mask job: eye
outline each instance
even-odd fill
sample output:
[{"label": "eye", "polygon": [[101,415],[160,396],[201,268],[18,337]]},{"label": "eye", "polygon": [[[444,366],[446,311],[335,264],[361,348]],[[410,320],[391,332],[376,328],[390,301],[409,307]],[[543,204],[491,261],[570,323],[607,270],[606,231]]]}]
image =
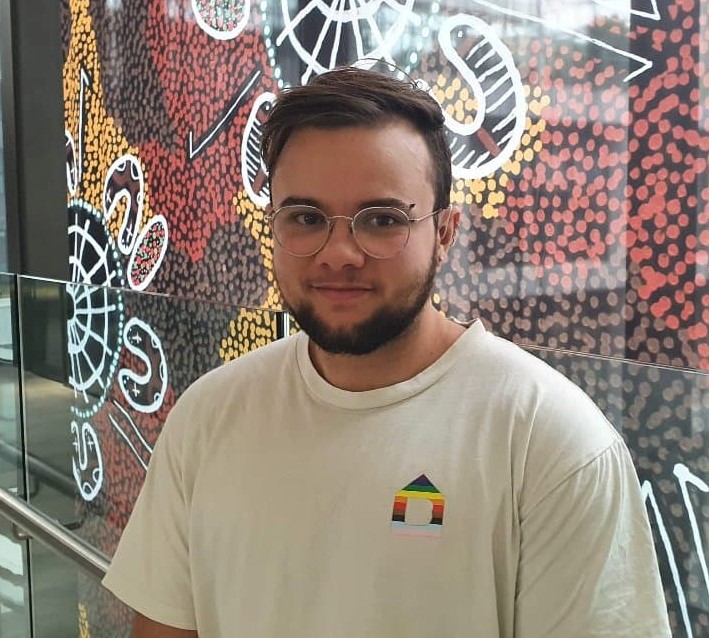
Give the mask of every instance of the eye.
[{"label": "eye", "polygon": [[292,209],[283,209],[281,213],[282,221],[287,224],[292,226],[307,227],[311,228],[321,226],[327,223],[324,213],[316,209],[312,208],[295,207]]},{"label": "eye", "polygon": [[375,229],[389,229],[401,227],[406,225],[408,220],[402,212],[395,209],[385,208],[376,208],[363,211],[360,220],[362,227],[370,230]]},{"label": "eye", "polygon": [[324,217],[322,214],[309,211],[297,213],[294,216],[293,221],[299,225],[308,226],[312,226],[319,225],[324,223]]}]

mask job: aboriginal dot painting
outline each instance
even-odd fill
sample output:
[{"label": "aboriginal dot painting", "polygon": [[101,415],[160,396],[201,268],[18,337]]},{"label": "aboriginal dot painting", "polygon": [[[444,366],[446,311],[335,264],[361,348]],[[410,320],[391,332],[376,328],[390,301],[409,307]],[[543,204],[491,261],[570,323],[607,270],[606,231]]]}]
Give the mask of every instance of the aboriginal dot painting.
[{"label": "aboriginal dot painting", "polygon": [[[68,234],[72,282],[66,285],[70,384],[75,398],[68,424],[76,453],[72,468],[86,538],[111,555],[137,494],[156,438],[174,401],[196,377],[288,332],[272,268],[274,242],[264,216],[270,198],[268,177],[259,154],[263,124],[278,93],[342,64],[385,65],[409,76],[441,104],[453,165],[452,201],[463,213],[458,239],[436,278],[433,299],[442,312],[462,320],[481,317],[495,333],[529,347],[586,389],[623,433],[636,461],[656,541],[673,629],[678,637],[709,635],[709,574],[706,556],[709,521],[709,458],[707,451],[709,325],[709,1],[701,0],[610,2],[606,0],[465,0],[63,0],[62,27]],[[125,611],[85,581],[80,618],[87,635],[126,635]]]}]

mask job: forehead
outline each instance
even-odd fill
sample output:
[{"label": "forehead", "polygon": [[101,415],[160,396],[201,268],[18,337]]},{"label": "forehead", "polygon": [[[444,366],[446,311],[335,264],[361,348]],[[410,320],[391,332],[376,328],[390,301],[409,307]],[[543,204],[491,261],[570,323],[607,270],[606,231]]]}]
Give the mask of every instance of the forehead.
[{"label": "forehead", "polygon": [[430,192],[432,198],[431,159],[424,137],[409,122],[395,120],[376,126],[357,126],[333,128],[320,128],[308,127],[295,131],[284,147],[271,176],[274,205],[281,199],[295,194],[306,197],[330,197],[338,202],[353,198],[382,197],[387,196],[408,199],[415,197],[420,199]]}]

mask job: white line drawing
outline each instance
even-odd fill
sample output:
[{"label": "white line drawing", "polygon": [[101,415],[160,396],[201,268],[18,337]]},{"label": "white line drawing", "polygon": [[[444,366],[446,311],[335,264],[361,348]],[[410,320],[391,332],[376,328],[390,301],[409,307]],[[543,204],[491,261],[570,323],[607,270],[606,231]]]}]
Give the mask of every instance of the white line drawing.
[{"label": "white line drawing", "polygon": [[682,618],[688,638],[693,638],[693,634],[688,613],[686,598],[681,583],[677,564],[673,548],[667,531],[665,525],[663,517],[654,494],[653,485],[646,480],[641,483],[641,492],[646,503],[649,503],[654,514],[661,541],[664,547],[673,581]]},{"label": "white line drawing", "polygon": [[127,255],[131,252],[142,223],[144,203],[144,180],[143,171],[138,158],[131,154],[124,154],[113,162],[107,171],[102,198],[105,220],[110,221],[122,199],[125,205],[124,217],[119,230],[117,240],[117,246],[121,253]]},{"label": "white line drawing", "polygon": [[224,41],[234,39],[241,33],[248,22],[250,15],[250,0],[191,0],[192,11],[200,28],[213,38]]},{"label": "white line drawing", "polygon": [[195,158],[221,130],[231,118],[238,107],[261,75],[261,71],[256,70],[248,80],[230,106],[225,114],[217,124],[194,146],[193,135],[193,131],[188,132],[188,156],[190,160]]},{"label": "white line drawing", "polygon": [[[113,405],[120,411],[130,427],[132,432],[137,438],[142,449],[138,450],[129,435],[111,413],[107,414],[110,422],[132,451],[138,462],[145,470],[147,470],[149,459],[152,455],[153,449],[145,439],[129,414],[119,403],[112,401]],[[141,451],[146,455],[146,459],[141,455]]]},{"label": "white line drawing", "polygon": [[470,2],[487,8],[493,11],[514,17],[533,22],[552,28],[615,53],[622,57],[632,60],[640,64],[639,68],[632,71],[623,79],[627,82],[645,72],[653,67],[653,62],[649,59],[615,47],[607,43],[587,35],[581,32],[555,25],[547,19],[535,16],[514,10],[502,7],[487,0],[469,0]]},{"label": "white line drawing", "polygon": [[[126,323],[123,333],[123,341],[127,349],[140,360],[145,369],[142,373],[126,368],[120,369],[118,373],[119,386],[126,400],[132,408],[139,412],[150,413],[157,411],[162,405],[168,384],[167,362],[160,339],[149,325],[140,319],[133,317]],[[157,354],[158,360],[157,366],[147,352],[144,345],[146,339],[153,352]]]},{"label": "white line drawing", "polygon": [[267,170],[261,156],[262,126],[276,98],[275,93],[265,92],[256,98],[244,129],[241,150],[241,167],[243,183],[247,194],[253,203],[264,209],[270,202],[270,194]]},{"label": "white line drawing", "polygon": [[505,164],[519,146],[524,130],[527,107],[520,75],[515,65],[511,52],[495,34],[489,25],[477,18],[462,13],[443,20],[439,34],[439,43],[444,54],[470,88],[477,110],[471,123],[460,122],[444,111],[452,157],[453,173],[456,178],[474,179],[488,176]]},{"label": "white line drawing", "polygon": [[[339,50],[343,27],[347,26],[352,31],[355,43],[357,58],[383,59],[393,65],[397,65],[391,53],[409,24],[421,26],[421,17],[413,10],[414,0],[312,0],[306,4],[291,18],[289,0],[281,0],[284,27],[276,39],[276,45],[281,46],[287,37],[293,49],[306,67],[299,81],[305,85],[313,74],[317,75],[334,68]],[[314,12],[318,12],[324,21],[312,51],[306,50],[296,35],[296,27]],[[397,15],[393,23],[386,24],[383,32],[375,17],[383,6]],[[367,52],[360,21],[364,21],[374,42],[373,48]],[[328,51],[322,51],[326,41],[330,47]],[[333,31],[331,39],[327,36]]]},{"label": "white line drawing", "polygon": [[75,196],[78,188],[78,169],[75,143],[73,137],[69,131],[65,129],[65,148],[66,158],[65,162],[67,186],[69,192],[71,196]]},{"label": "white line drawing", "polygon": [[116,368],[120,349],[119,342],[123,325],[123,305],[121,292],[110,286],[123,286],[123,278],[118,256],[99,213],[80,200],[71,200],[69,208],[70,217],[68,232],[73,248],[70,255],[71,283],[65,284],[69,305],[67,321],[68,349],[70,368],[69,381],[74,391],[75,402],[71,411],[84,418],[96,413],[105,398]]},{"label": "white line drawing", "polygon": [[85,94],[85,87],[90,87],[92,83],[91,77],[83,66],[80,69],[80,85],[78,123],[78,173],[77,184],[81,182],[83,174],[84,148],[84,116]]},{"label": "white line drawing", "polygon": [[660,21],[661,17],[658,6],[657,0],[646,0],[650,7],[646,10],[639,9],[637,6],[640,0],[634,0],[636,6],[631,6],[630,4],[620,3],[616,0],[591,0],[597,5],[610,8],[616,11],[622,11],[631,15],[634,15],[656,21]]},{"label": "white line drawing", "polygon": [[690,499],[687,484],[691,484],[704,493],[709,493],[709,485],[700,478],[691,472],[687,466],[681,463],[674,464],[673,472],[678,480],[689,520],[692,533],[707,591],[709,594],[709,571],[707,567],[707,562],[703,547],[703,544],[694,507]]},{"label": "white line drawing", "polygon": [[162,215],[155,215],[148,222],[135,243],[127,265],[127,277],[130,287],[135,290],[141,291],[147,288],[157,273],[166,254],[169,242],[168,220]]},{"label": "white line drawing", "polygon": [[102,486],[104,476],[102,455],[98,438],[94,429],[89,423],[84,422],[80,427],[76,421],[71,421],[71,431],[74,436],[73,446],[75,451],[72,460],[72,473],[81,496],[85,501],[90,502],[96,497]]}]

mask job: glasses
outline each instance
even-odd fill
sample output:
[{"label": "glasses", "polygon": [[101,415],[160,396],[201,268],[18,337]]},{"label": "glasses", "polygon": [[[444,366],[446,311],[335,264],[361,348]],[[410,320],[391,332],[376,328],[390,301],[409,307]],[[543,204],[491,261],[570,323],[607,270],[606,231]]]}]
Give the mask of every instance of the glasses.
[{"label": "glasses", "polygon": [[[277,209],[266,218],[270,221],[276,241],[286,252],[297,257],[307,257],[315,255],[327,244],[336,219],[347,220],[350,230],[356,243],[362,251],[373,258],[384,259],[394,257],[406,247],[410,236],[411,225],[425,220],[439,213],[441,208],[419,218],[411,218],[401,209],[394,207],[367,207],[357,212],[353,217],[343,216],[329,216],[316,207],[308,205],[287,205]],[[409,204],[408,211],[412,209],[415,204]]]}]

